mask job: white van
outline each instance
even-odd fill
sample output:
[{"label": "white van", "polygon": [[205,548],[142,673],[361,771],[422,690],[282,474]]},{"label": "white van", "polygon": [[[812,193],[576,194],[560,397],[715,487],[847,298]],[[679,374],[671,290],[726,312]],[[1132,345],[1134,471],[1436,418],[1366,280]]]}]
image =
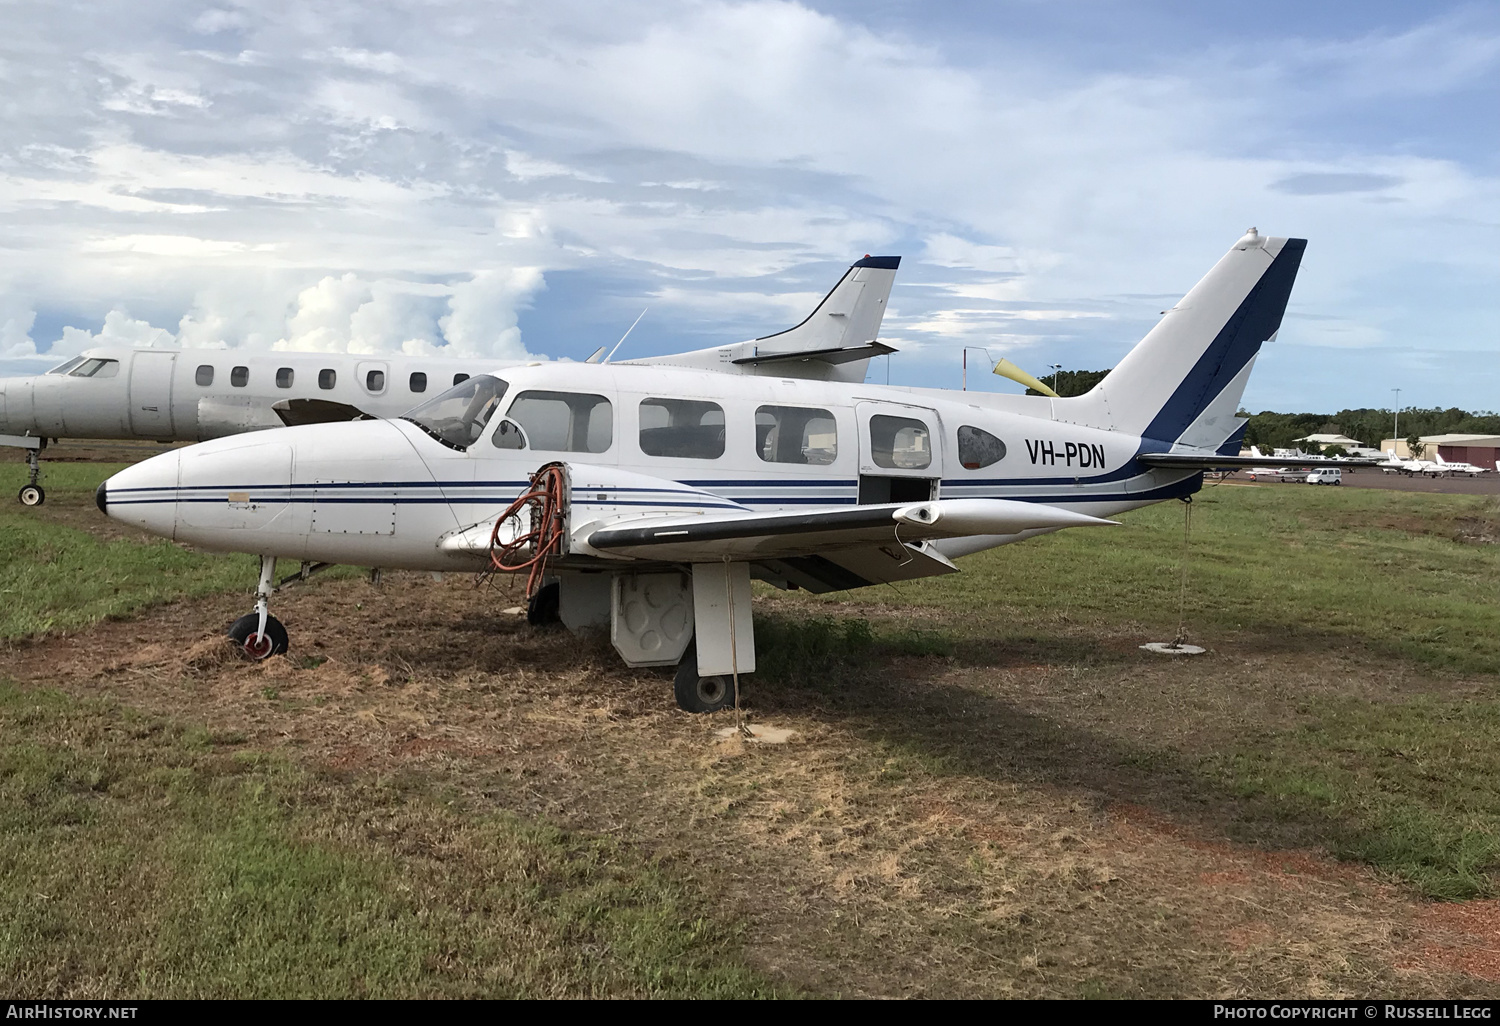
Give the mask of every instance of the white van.
[{"label": "white van", "polygon": [[1310,484],[1333,485],[1341,485],[1342,471],[1338,468],[1328,468],[1317,468],[1308,473],[1305,479],[1305,483]]}]

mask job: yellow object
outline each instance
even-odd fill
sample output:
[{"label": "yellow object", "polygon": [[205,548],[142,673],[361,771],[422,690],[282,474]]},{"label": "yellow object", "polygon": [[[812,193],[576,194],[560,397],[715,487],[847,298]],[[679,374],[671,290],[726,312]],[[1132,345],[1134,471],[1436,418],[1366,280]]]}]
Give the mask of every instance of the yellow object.
[{"label": "yellow object", "polygon": [[1013,380],[1052,398],[1061,398],[1056,392],[1008,360],[1003,358],[995,364],[993,370],[994,374]]}]

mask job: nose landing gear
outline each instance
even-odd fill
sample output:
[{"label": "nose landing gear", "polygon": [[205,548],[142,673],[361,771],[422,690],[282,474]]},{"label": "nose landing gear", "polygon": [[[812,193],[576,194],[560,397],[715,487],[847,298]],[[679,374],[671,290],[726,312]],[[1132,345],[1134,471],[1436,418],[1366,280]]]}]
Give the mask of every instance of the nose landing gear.
[{"label": "nose landing gear", "polygon": [[24,506],[33,507],[43,504],[45,500],[45,492],[39,485],[40,470],[39,463],[39,447],[27,449],[27,458],[29,474],[28,483],[19,490],[18,499]]},{"label": "nose landing gear", "polygon": [[262,556],[255,611],[239,618],[229,627],[228,636],[239,645],[248,658],[258,661],[287,651],[289,646],[288,633],[280,621],[269,615],[269,600],[274,588],[274,573],[276,560],[275,556]]}]

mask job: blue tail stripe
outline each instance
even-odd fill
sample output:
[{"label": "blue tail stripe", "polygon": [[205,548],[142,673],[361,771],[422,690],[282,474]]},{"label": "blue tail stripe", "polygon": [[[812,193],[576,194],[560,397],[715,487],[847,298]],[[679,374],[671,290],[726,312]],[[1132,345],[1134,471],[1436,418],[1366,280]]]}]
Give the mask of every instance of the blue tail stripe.
[{"label": "blue tail stripe", "polygon": [[1278,331],[1306,246],[1305,239],[1288,239],[1273,262],[1143,433],[1146,438],[1166,442],[1170,447],[1258,352],[1262,344]]}]

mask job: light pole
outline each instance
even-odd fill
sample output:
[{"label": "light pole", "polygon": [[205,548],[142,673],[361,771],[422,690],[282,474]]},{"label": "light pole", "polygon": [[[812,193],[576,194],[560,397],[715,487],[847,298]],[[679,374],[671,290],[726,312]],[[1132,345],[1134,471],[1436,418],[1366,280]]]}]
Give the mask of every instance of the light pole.
[{"label": "light pole", "polygon": [[1393,440],[1394,444],[1399,445],[1399,396],[1401,391],[1400,387],[1391,389],[1395,394],[1395,407],[1393,413]]},{"label": "light pole", "polygon": [[1060,395],[1059,389],[1061,364],[1049,365],[1053,371],[1053,378],[1052,389]]}]

